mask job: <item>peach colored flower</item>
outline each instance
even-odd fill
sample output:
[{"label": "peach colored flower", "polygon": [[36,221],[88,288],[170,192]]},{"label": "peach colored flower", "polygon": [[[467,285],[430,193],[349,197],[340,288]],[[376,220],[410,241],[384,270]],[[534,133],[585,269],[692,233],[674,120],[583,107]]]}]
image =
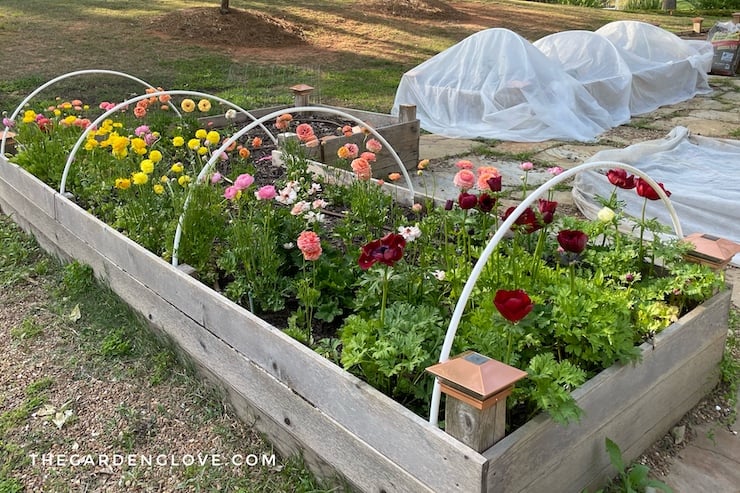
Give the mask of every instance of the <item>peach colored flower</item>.
[{"label": "peach colored flower", "polygon": [[263,142],[261,138],[257,136],[253,138],[252,143],[252,147],[256,149],[261,147]]},{"label": "peach colored flower", "polygon": [[246,148],[242,146],[239,146],[238,151],[240,157],[245,159],[249,157],[250,155],[250,151]]},{"label": "peach colored flower", "polygon": [[341,130],[343,134],[345,137],[349,137],[353,135],[353,130],[351,126],[349,125],[344,125]]},{"label": "peach colored flower", "polygon": [[388,178],[392,181],[396,181],[400,179],[401,178],[401,174],[397,172],[396,172],[388,174]]},{"label": "peach colored flower", "polygon": [[358,178],[363,181],[369,180],[371,178],[372,174],[370,163],[364,158],[355,158],[351,163],[351,167],[354,172]]},{"label": "peach colored flower", "polygon": [[476,183],[476,178],[474,173],[468,169],[463,168],[454,176],[453,181],[454,185],[462,190],[467,190],[472,188]]},{"label": "peach colored flower", "polygon": [[360,157],[366,159],[368,162],[372,163],[376,161],[376,155],[371,152],[367,151],[360,154]]},{"label": "peach colored flower", "polygon": [[301,123],[303,124],[298,125],[296,129],[296,133],[298,137],[301,142],[307,142],[315,139],[314,131],[310,125],[305,123]]},{"label": "peach colored flower", "polygon": [[412,211],[416,213],[420,213],[423,209],[423,205],[420,203],[414,203],[412,206]]},{"label": "peach colored flower", "polygon": [[310,138],[308,138],[305,142],[306,147],[313,148],[313,147],[317,147],[319,146],[319,142],[318,138],[314,135]]},{"label": "peach colored flower", "polygon": [[134,109],[134,116],[138,118],[142,118],[147,115],[146,114],[147,112],[145,107],[137,105]]},{"label": "peach colored flower", "polygon": [[369,139],[366,143],[366,149],[371,152],[376,153],[380,152],[382,149],[382,145],[378,140],[374,139]]},{"label": "peach colored flower", "polygon": [[487,181],[491,178],[499,177],[500,175],[497,168],[489,166],[480,166],[477,171],[478,172],[477,187],[481,190],[490,190],[490,186]]},{"label": "peach colored flower", "polygon": [[472,162],[468,160],[461,160],[457,161],[456,166],[460,169],[465,169],[470,170],[474,168],[474,166]]},{"label": "peach colored flower", "polygon": [[422,170],[426,169],[429,164],[430,160],[428,159],[424,159],[418,162],[417,168],[418,170]]},{"label": "peach colored flower", "polygon": [[296,243],[303,255],[305,260],[310,261],[314,261],[319,259],[322,253],[322,249],[319,236],[314,231],[303,231],[299,236]]}]

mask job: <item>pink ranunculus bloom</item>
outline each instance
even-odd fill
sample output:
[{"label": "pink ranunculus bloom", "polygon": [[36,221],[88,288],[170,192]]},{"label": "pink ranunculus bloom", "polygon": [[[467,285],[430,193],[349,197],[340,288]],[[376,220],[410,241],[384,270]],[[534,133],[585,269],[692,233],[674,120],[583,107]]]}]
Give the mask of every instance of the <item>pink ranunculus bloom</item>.
[{"label": "pink ranunculus bloom", "polygon": [[158,138],[156,134],[152,133],[148,133],[144,135],[144,139],[148,147],[149,146],[150,146],[158,140]]},{"label": "pink ranunculus bloom", "polygon": [[224,190],[224,197],[228,200],[234,200],[238,195],[240,191],[236,186],[233,185],[228,187]]},{"label": "pink ranunculus bloom", "polygon": [[369,139],[366,143],[366,149],[371,152],[376,154],[382,150],[382,145],[378,140],[374,139]]},{"label": "pink ranunculus bloom", "polygon": [[456,167],[460,169],[472,170],[474,168],[474,164],[471,161],[467,160],[460,160],[456,162]]},{"label": "pink ranunculus bloom", "polygon": [[519,166],[521,170],[526,171],[531,171],[534,167],[533,163],[529,162],[524,162],[519,165]]},{"label": "pink ranunculus bloom", "polygon": [[249,174],[240,174],[234,182],[233,186],[238,190],[243,190],[249,187],[254,181],[254,177]]},{"label": "pink ranunculus bloom", "polygon": [[346,143],[345,146],[349,152],[348,156],[346,156],[350,159],[354,159],[358,157],[359,155],[359,148],[357,144],[351,143]]},{"label": "pink ranunculus bloom", "polygon": [[474,187],[476,183],[476,177],[474,173],[469,169],[464,168],[457,172],[453,179],[454,185],[464,191],[470,189]]},{"label": "pink ranunculus bloom", "polygon": [[3,118],[2,122],[3,126],[10,128],[12,128],[15,124],[16,123],[12,120],[6,117],[7,118]]},{"label": "pink ranunculus bloom", "polygon": [[360,180],[365,181],[369,180],[371,178],[372,174],[370,163],[365,159],[361,158],[357,158],[352,161],[351,166],[352,169]]},{"label": "pink ranunculus bloom", "polygon": [[222,181],[223,180],[223,176],[219,172],[215,172],[211,177],[211,182],[212,184],[216,184]]},{"label": "pink ranunculus bloom", "polygon": [[291,215],[296,216],[300,215],[310,210],[310,205],[308,202],[304,201],[299,201],[294,204],[290,212]]},{"label": "pink ranunculus bloom", "polygon": [[555,166],[547,169],[547,172],[555,176],[557,176],[561,174],[565,170],[561,167],[559,166]]},{"label": "pink ranunculus bloom", "polygon": [[139,125],[134,131],[135,135],[140,137],[145,134],[150,133],[150,128],[146,125]]},{"label": "pink ranunculus bloom", "polygon": [[366,160],[371,163],[375,162],[377,158],[376,159],[376,154],[372,152],[366,151],[361,154],[360,157]]},{"label": "pink ranunculus bloom", "polygon": [[301,142],[306,142],[315,138],[313,129],[310,125],[306,123],[301,123],[296,128],[296,133],[298,137]]},{"label": "pink ranunculus bloom", "polygon": [[271,200],[276,197],[277,193],[274,185],[266,185],[259,188],[255,194],[256,198],[260,200]]},{"label": "pink ranunculus bloom", "polygon": [[314,261],[319,259],[322,253],[322,249],[319,236],[314,231],[303,231],[297,239],[296,244],[303,255],[305,260],[310,261]]}]

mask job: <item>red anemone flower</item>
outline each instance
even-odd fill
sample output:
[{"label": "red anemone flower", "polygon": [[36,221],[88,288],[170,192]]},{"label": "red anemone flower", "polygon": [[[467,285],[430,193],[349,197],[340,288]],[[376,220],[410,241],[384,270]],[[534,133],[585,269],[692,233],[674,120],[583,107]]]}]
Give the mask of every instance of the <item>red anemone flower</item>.
[{"label": "red anemone flower", "polygon": [[480,211],[486,213],[492,210],[496,203],[496,198],[492,197],[486,193],[482,193],[478,198],[478,207]]},{"label": "red anemone flower", "polygon": [[557,241],[563,249],[569,252],[579,254],[585,249],[588,241],[588,237],[586,233],[576,230],[561,230],[557,236]]},{"label": "red anemone flower", "polygon": [[402,235],[394,233],[390,233],[380,239],[374,240],[362,247],[362,251],[358,261],[360,267],[364,270],[368,269],[377,262],[379,262],[392,267],[396,262],[402,258],[406,242]]},{"label": "red anemone flower", "polygon": [[476,195],[465,192],[459,193],[458,201],[460,208],[464,210],[472,209],[478,203],[478,199]]},{"label": "red anemone flower", "polygon": [[500,192],[502,189],[502,176],[498,175],[500,176],[494,176],[487,179],[486,182],[492,192]]},{"label": "red anemone flower", "polygon": [[[521,227],[525,233],[530,234],[540,229],[541,225],[533,209],[527,207],[516,220],[515,224]],[[505,211],[502,217],[504,221],[512,214],[516,207],[512,206]]]},{"label": "red anemone flower", "polygon": [[516,323],[523,319],[526,315],[532,311],[534,305],[530,298],[525,291],[521,289],[515,290],[497,290],[493,301],[495,306],[502,316],[511,322]]},{"label": "red anemone flower", "polygon": [[[657,191],[651,187],[651,185],[646,181],[640,178],[636,178],[636,191],[638,195],[647,199],[652,200],[657,200],[660,198]],[[659,187],[664,191],[666,195],[670,197],[671,192],[665,189],[663,183],[658,183]]]},{"label": "red anemone flower", "polygon": [[549,224],[553,222],[555,212],[558,204],[556,201],[551,201],[543,199],[539,199],[538,205],[538,209],[541,215],[542,222],[545,224]]},{"label": "red anemone flower", "polygon": [[620,169],[612,169],[607,172],[607,177],[610,183],[620,188],[626,189],[630,189],[635,188],[635,176],[627,174],[626,170]]}]

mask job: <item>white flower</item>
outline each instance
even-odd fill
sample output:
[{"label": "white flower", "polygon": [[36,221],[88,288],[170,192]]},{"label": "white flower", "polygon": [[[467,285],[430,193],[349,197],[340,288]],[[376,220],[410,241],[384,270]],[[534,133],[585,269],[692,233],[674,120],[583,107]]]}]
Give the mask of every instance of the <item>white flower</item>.
[{"label": "white flower", "polygon": [[305,216],[306,222],[307,224],[311,224],[315,222],[319,223],[323,223],[325,220],[325,216],[324,214],[319,212],[319,213],[312,211],[308,211]]},{"label": "white flower", "polygon": [[237,114],[236,110],[232,108],[226,111],[224,117],[229,120],[233,120],[236,119]]},{"label": "white flower", "polygon": [[610,222],[614,219],[615,215],[615,213],[611,208],[607,207],[603,207],[597,214],[597,217],[600,221],[605,222]]},{"label": "white flower", "polygon": [[286,187],[279,191],[277,196],[275,198],[276,201],[282,204],[287,205],[293,204],[297,198],[297,194],[296,190],[289,186]]},{"label": "white flower", "polygon": [[421,236],[421,230],[416,226],[402,226],[398,228],[399,235],[400,233],[406,241],[409,242],[413,241]]},{"label": "white flower", "polygon": [[442,281],[445,279],[445,271],[441,270],[436,270],[432,272],[432,274],[437,280]]},{"label": "white flower", "polygon": [[322,189],[321,184],[313,182],[310,188],[307,193],[310,195],[312,195],[321,191]]},{"label": "white flower", "polygon": [[290,242],[287,242],[282,245],[284,249],[288,250],[293,248],[294,247],[294,243]]}]

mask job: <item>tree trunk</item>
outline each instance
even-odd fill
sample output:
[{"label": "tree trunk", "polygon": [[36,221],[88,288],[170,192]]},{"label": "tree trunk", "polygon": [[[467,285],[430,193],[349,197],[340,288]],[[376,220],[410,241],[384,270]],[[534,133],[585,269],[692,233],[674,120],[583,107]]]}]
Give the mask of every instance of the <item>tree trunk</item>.
[{"label": "tree trunk", "polygon": [[677,0],[662,0],[662,9],[672,11],[676,10],[677,4]]},{"label": "tree trunk", "polygon": [[223,14],[227,14],[230,12],[229,5],[229,1],[231,0],[221,0],[220,13]]}]

